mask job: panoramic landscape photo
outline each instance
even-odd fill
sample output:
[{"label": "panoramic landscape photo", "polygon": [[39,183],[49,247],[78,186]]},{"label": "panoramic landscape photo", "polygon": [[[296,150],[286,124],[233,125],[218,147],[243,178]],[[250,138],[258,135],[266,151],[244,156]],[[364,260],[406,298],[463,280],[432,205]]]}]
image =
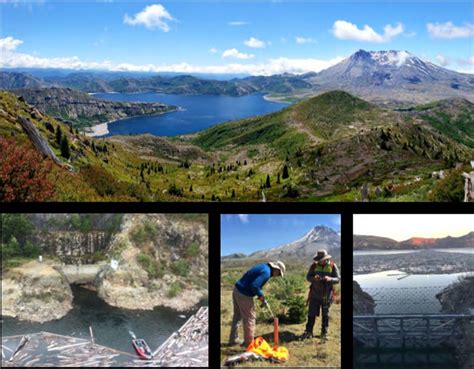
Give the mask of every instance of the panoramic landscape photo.
[{"label": "panoramic landscape photo", "polygon": [[350,2],[346,3],[249,1],[245,2],[61,2],[55,1],[1,2],[0,65],[0,201],[10,201],[360,201],[472,201],[474,146],[474,24],[472,3]]},{"label": "panoramic landscape photo", "polygon": [[8,214],[0,214],[1,228],[1,265],[2,309],[1,313],[2,367],[78,367],[140,366],[169,367],[208,367],[208,214],[77,214]]}]

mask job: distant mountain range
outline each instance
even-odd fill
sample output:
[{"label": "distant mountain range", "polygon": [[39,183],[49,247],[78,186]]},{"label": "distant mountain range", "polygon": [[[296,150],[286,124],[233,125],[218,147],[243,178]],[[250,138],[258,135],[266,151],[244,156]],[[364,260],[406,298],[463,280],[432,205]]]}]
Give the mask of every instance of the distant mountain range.
[{"label": "distant mountain range", "polygon": [[247,256],[247,255],[240,253],[228,255],[221,258],[223,261],[228,260],[242,259],[269,260],[295,260],[306,261],[311,260],[319,249],[326,249],[335,259],[339,260],[341,247],[340,238],[340,234],[329,227],[323,226],[316,226],[301,238],[292,242],[270,249],[257,251]]},{"label": "distant mountain range", "polygon": [[404,241],[399,242],[389,238],[375,236],[355,235],[353,237],[353,250],[399,250],[422,249],[451,248],[455,248],[474,247],[474,231],[460,237],[430,238],[414,237]]},{"label": "distant mountain range", "polygon": [[429,102],[452,97],[462,97],[474,102],[474,75],[460,73],[443,68],[421,59],[405,51],[369,51],[359,50],[348,58],[333,66],[317,73],[313,72],[299,75],[285,74],[269,76],[253,76],[228,80],[203,79],[188,75],[170,76],[156,75],[148,76],[119,73],[77,72],[67,74],[61,73],[41,73],[33,75],[23,72],[0,72],[0,89],[16,89],[46,87],[67,87],[86,92],[119,92],[123,93],[142,92],[153,92],[177,94],[203,94],[241,96],[258,92],[269,94],[278,99],[300,100],[333,90],[343,90],[377,104],[391,106],[404,106]]}]

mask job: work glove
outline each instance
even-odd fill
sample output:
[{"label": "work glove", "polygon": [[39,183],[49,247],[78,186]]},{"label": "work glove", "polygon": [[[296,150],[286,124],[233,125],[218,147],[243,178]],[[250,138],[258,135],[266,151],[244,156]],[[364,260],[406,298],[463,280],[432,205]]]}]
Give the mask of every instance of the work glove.
[{"label": "work glove", "polygon": [[268,304],[268,303],[264,296],[260,296],[259,298],[260,302],[261,300],[262,306],[267,306]]}]

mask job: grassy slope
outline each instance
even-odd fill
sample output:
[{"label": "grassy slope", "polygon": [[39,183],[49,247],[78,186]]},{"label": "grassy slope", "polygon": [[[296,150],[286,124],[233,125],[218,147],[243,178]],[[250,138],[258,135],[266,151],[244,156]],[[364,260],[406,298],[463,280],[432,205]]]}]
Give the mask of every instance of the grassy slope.
[{"label": "grassy slope", "polygon": [[[45,128],[45,122],[50,122],[54,127],[60,126],[72,144],[74,174],[55,168],[57,192],[56,201],[209,201],[213,199],[225,201],[260,201],[262,196],[261,185],[270,177],[271,187],[264,190],[267,201],[349,201],[360,200],[360,185],[368,182],[371,200],[384,201],[426,201],[428,193],[436,181],[431,176],[432,171],[446,169],[449,162],[466,161],[474,156],[473,150],[448,138],[410,112],[406,113],[391,112],[377,108],[344,92],[335,91],[327,93],[274,113],[219,125],[197,134],[169,139],[149,135],[135,136],[116,136],[105,139],[93,139],[70,132],[68,127],[49,117],[35,118],[31,108],[11,94],[0,91],[0,108],[8,114],[0,117],[0,137],[14,137],[16,141],[29,142],[16,120],[16,115],[23,115],[35,123],[58,156],[60,147],[55,143],[55,135]],[[144,181],[140,177],[140,166],[150,163],[162,166],[164,172],[144,171]],[[182,196],[173,196],[167,193],[172,184],[182,190]],[[296,198],[285,197],[290,186],[297,189],[300,195]],[[281,174],[286,164],[291,177],[283,179]],[[93,151],[92,142],[97,147],[107,147],[107,152]],[[376,195],[376,187],[383,189],[388,186],[392,189]],[[450,112],[465,111],[461,105]],[[180,165],[186,160],[191,164],[189,168]]]},{"label": "grassy slope", "polygon": [[448,99],[416,107],[415,110],[420,118],[435,128],[442,133],[456,141],[474,149],[474,104],[468,100],[460,99]]},{"label": "grassy slope", "polygon": [[[306,322],[295,324],[279,324],[280,346],[284,346],[289,350],[290,358],[288,362],[282,365],[289,367],[301,366],[322,367],[328,366],[333,367],[339,367],[341,363],[341,306],[339,302],[332,304],[330,311],[329,337],[327,342],[321,342],[319,337],[302,341],[296,338],[304,332]],[[221,292],[221,364],[228,357],[246,351],[237,345],[229,347],[227,344],[230,331],[233,310],[232,303],[232,296],[233,282],[237,279],[246,271],[248,266],[244,268],[240,267],[230,268],[225,263],[222,267]],[[258,317],[270,315],[257,304],[257,316],[256,337],[263,336],[271,345],[273,342],[273,323],[271,319],[264,321]],[[306,266],[299,266],[287,267],[287,277],[291,275],[303,277],[306,272]],[[278,366],[264,361],[251,361],[237,366],[247,367]],[[272,290],[275,281],[270,280],[264,288],[267,298],[272,299]],[[318,317],[313,332],[319,336],[321,321]],[[238,337],[243,338],[243,329],[241,324]],[[340,285],[338,288],[340,297]]]},{"label": "grassy slope", "polygon": [[[224,148],[234,153],[244,146],[263,144],[273,152],[273,159],[278,161],[280,169],[285,163],[291,170],[292,183],[297,185],[302,199],[313,201],[352,201],[360,199],[359,187],[368,182],[372,200],[383,201],[422,201],[427,199],[427,195],[434,182],[430,172],[446,168],[448,162],[467,162],[474,154],[469,148],[450,139],[431,127],[417,120],[411,115],[381,109],[342,91],[333,91],[307,100],[278,112],[265,116],[256,117],[220,125],[204,131],[196,136],[193,142],[206,149],[218,152]],[[381,188],[388,186],[394,189],[382,196],[374,193],[377,186]],[[467,115],[466,110],[460,105],[461,116]],[[261,154],[257,160],[264,161],[265,157]]]}]

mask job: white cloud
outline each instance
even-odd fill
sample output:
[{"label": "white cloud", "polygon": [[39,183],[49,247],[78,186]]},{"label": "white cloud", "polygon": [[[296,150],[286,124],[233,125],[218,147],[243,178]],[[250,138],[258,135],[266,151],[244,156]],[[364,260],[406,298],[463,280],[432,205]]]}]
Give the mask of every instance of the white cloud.
[{"label": "white cloud", "polygon": [[232,26],[244,26],[248,24],[248,22],[244,21],[232,21],[227,23],[229,24],[227,25]]},{"label": "white cloud", "polygon": [[463,26],[456,26],[451,22],[444,23],[429,23],[426,25],[428,31],[432,37],[437,38],[444,38],[448,39],[459,38],[464,38],[474,36],[474,24],[467,23]]},{"label": "white cloud", "polygon": [[441,54],[438,54],[435,59],[440,66],[444,67],[450,64],[451,62],[448,58]]},{"label": "white cloud", "polygon": [[0,39],[0,49],[3,51],[11,51],[15,50],[18,46],[22,44],[23,42],[22,40],[14,39],[14,38],[10,36],[3,39]]},{"label": "white cloud", "polygon": [[305,38],[305,37],[296,36],[295,38],[295,42],[298,44],[315,43],[316,43],[316,39],[315,41],[314,39],[309,37]]},{"label": "white cloud", "polygon": [[[187,73],[215,73],[261,75],[267,76],[277,74],[288,73],[299,74],[313,71],[318,72],[342,61],[345,57],[337,57],[330,60],[309,58],[303,59],[298,59],[283,57],[269,59],[264,62],[251,64],[231,63],[223,65],[195,65],[184,62],[172,64],[142,64],[120,63],[113,62],[109,60],[99,61],[83,61],[78,56],[54,58],[48,58],[19,52],[13,49],[8,50],[4,47],[0,61],[0,67],[7,68],[44,68],[98,70],[140,72],[164,72]],[[0,39],[0,44],[14,45],[15,48],[21,44],[21,41],[13,42],[8,40],[15,39],[7,37],[6,39]]]},{"label": "white cloud", "polygon": [[364,26],[361,30],[355,24],[342,20],[338,20],[333,24],[332,31],[334,36],[340,39],[347,40],[352,40],[370,42],[381,43],[390,41],[391,39],[400,34],[403,33],[404,29],[403,25],[399,23],[394,27],[388,24],[384,27],[384,33],[382,34],[377,33],[375,30],[368,25],[364,25]]},{"label": "white cloud", "polygon": [[249,223],[249,215],[247,214],[238,214],[237,216],[242,223]]},{"label": "white cloud", "polygon": [[249,47],[254,48],[263,48],[267,45],[266,44],[265,42],[254,37],[250,37],[249,39],[244,41],[244,44]]},{"label": "white cloud", "polygon": [[171,29],[170,28],[166,20],[173,21],[174,19],[166,9],[160,4],[154,4],[148,6],[142,11],[136,14],[132,17],[129,17],[126,13],[123,20],[124,24],[133,25],[144,25],[146,28],[151,30],[159,27],[162,31],[167,32]]},{"label": "white cloud", "polygon": [[217,53],[218,53],[218,49],[214,48],[210,48],[209,51],[209,52],[214,54]]},{"label": "white cloud", "polygon": [[240,52],[235,48],[231,48],[233,49],[228,49],[223,52],[222,54],[222,58],[229,58],[229,57],[241,59],[249,59],[254,58],[255,55],[253,54],[248,54]]}]

